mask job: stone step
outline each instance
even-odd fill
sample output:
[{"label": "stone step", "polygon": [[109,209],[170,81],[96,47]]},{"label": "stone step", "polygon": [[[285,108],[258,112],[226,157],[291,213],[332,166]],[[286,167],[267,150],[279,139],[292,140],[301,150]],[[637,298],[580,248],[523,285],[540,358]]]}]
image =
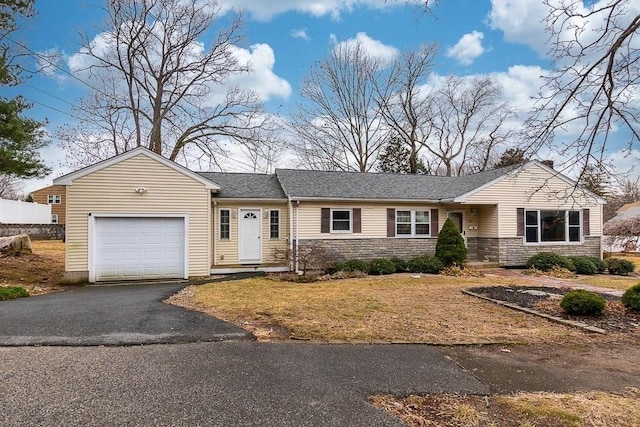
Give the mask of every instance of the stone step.
[{"label": "stone step", "polygon": [[478,270],[499,268],[500,266],[498,262],[476,261],[467,261],[464,265],[469,268],[472,268]]}]

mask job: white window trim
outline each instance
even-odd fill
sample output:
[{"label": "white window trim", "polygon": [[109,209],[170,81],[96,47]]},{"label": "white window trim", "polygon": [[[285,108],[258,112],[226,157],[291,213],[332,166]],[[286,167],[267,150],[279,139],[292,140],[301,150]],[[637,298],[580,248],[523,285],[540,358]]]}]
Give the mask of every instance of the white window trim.
[{"label": "white window trim", "polygon": [[[221,241],[231,241],[232,239],[232,230],[231,224],[232,218],[231,209],[229,208],[219,208],[218,211],[218,240]],[[228,211],[229,225],[229,237],[224,239],[221,235],[221,227],[222,223],[221,218],[221,212],[224,211]]]},{"label": "white window trim", "polygon": [[[584,244],[583,225],[583,213],[581,209],[573,209],[567,208],[563,209],[545,208],[525,208],[524,213],[524,232],[523,241],[525,246],[556,246],[579,245]],[[542,228],[540,222],[540,211],[565,211],[565,241],[549,241],[545,242],[541,241],[541,236]],[[537,212],[537,242],[527,242],[526,237],[527,227],[534,227],[532,226],[527,226],[526,219],[527,212]],[[579,216],[579,222],[578,226],[580,239],[577,241],[569,241],[569,212],[578,212]]]},{"label": "white window trim", "polygon": [[[431,238],[431,213],[430,209],[404,209],[400,208],[395,210],[395,237],[400,238]],[[398,234],[398,211],[409,211],[411,216],[411,234]],[[428,216],[429,234],[416,234],[416,211],[427,212]],[[401,224],[407,224],[406,222]]]},{"label": "white window trim", "polygon": [[51,223],[54,224],[58,224],[59,222],[59,218],[58,214],[54,213],[51,216]]},{"label": "white window trim", "polygon": [[[279,209],[270,209],[269,212],[269,239],[272,240],[280,240],[281,238],[281,210]],[[278,236],[277,238],[271,237],[271,212],[278,212]]]},{"label": "white window trim", "polygon": [[[349,208],[332,208],[330,211],[330,233],[335,234],[353,234],[353,209]],[[334,230],[333,226],[334,222],[333,215],[335,211],[343,212],[344,211],[349,211],[349,230]]]},{"label": "white window trim", "polygon": [[62,199],[61,195],[57,195],[53,194],[54,195],[47,195],[47,204],[61,204],[61,199]]}]

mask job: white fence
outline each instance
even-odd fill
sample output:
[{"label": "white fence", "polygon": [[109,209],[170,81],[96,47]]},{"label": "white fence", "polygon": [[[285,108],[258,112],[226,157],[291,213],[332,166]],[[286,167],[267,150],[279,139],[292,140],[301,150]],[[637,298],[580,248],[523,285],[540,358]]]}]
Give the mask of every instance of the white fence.
[{"label": "white fence", "polygon": [[33,203],[12,200],[8,200],[0,198],[0,223],[9,224],[51,224],[51,204],[44,205]]}]

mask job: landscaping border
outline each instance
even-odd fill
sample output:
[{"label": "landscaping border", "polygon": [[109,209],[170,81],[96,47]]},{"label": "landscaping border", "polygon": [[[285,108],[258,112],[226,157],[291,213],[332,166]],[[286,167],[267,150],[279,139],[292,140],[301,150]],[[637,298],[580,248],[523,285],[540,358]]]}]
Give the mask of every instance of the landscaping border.
[{"label": "landscaping border", "polygon": [[589,332],[603,334],[607,334],[606,330],[593,326],[587,324],[583,322],[568,320],[532,309],[515,304],[491,298],[478,294],[467,289],[462,289],[461,292],[468,295],[488,301],[492,302],[499,305],[519,311],[534,315],[568,326],[579,328]]}]

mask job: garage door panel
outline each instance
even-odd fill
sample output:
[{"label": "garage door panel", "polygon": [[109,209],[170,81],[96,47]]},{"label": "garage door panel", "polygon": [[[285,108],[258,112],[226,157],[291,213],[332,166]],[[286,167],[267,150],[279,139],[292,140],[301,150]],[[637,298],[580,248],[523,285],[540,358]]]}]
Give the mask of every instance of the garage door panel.
[{"label": "garage door panel", "polygon": [[184,218],[132,218],[98,217],[96,221],[96,280],[171,278],[182,278],[184,274],[184,247],[185,241]]}]

